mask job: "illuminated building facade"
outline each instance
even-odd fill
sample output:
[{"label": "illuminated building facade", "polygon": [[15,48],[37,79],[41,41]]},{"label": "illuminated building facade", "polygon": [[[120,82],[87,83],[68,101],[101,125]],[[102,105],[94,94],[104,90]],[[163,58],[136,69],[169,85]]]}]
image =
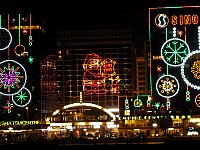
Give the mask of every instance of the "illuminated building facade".
[{"label": "illuminated building facade", "polygon": [[198,76],[199,72],[197,68],[199,68],[199,34],[200,30],[199,22],[200,24],[199,17],[200,7],[196,6],[183,6],[179,7],[169,7],[149,8],[149,40],[151,44],[149,52],[150,64],[150,76],[151,94],[153,98],[152,105],[154,105],[155,109],[158,113],[163,112],[171,113],[176,114],[199,114],[199,78]]},{"label": "illuminated building facade", "polygon": [[137,85],[136,83],[137,87],[136,85],[137,88],[136,89],[137,95],[148,94],[149,94],[148,88],[149,84],[147,78],[148,80],[147,75],[147,62],[144,56],[139,56],[137,57],[136,58],[136,81]]},{"label": "illuminated building facade", "polygon": [[[59,31],[57,38],[56,71],[57,85],[57,89],[53,89],[57,92],[57,97],[55,99],[50,96],[45,99],[42,99],[42,103],[47,105],[42,108],[43,112],[48,113],[55,111],[55,109],[51,110],[55,106],[59,109],[68,104],[80,102],[87,103],[91,103],[110,109],[115,109],[119,110],[119,106],[121,101],[132,95],[129,91],[133,91],[135,87],[135,56],[136,51],[133,44],[133,40],[132,36],[133,34],[131,29],[114,29],[110,30],[109,29],[105,30],[73,31]],[[49,104],[55,105],[52,107]]]},{"label": "illuminated building facade", "polygon": [[52,111],[43,111],[46,110],[56,110],[57,108],[56,104],[57,100],[58,93],[57,86],[57,82],[56,59],[57,57],[54,55],[49,55],[41,61],[40,67],[40,71],[41,87],[41,113],[52,113]]},{"label": "illuminated building facade", "polygon": [[37,18],[37,17],[31,14],[22,14],[15,13],[11,14],[1,14],[0,20],[1,32],[1,46],[0,69],[1,67],[0,80],[1,86],[0,90],[1,108],[0,107],[1,120],[39,120],[40,106],[40,63],[39,65],[40,59],[38,56],[43,54],[44,48],[43,41],[45,38],[45,31],[42,26],[42,24]]},{"label": "illuminated building facade", "polygon": [[[195,135],[199,135],[199,80],[198,76],[199,60],[199,18],[200,6],[183,6],[179,7],[167,7],[149,8],[149,38],[145,43],[146,56],[149,78],[148,77],[149,89],[149,98],[146,102],[146,108],[138,107],[143,104],[141,98],[137,98],[138,113],[137,111],[131,112],[133,108],[130,100],[126,99],[124,106],[124,117],[120,118],[121,120],[125,120],[125,124],[120,124],[119,131],[125,135],[130,131],[129,135],[138,133],[142,131],[148,136],[162,136],[167,134],[188,136]],[[165,134],[162,130],[162,124],[159,120],[163,117],[167,117],[170,116],[172,120],[172,124],[167,126]],[[143,113],[142,109],[145,109],[147,113]]]}]

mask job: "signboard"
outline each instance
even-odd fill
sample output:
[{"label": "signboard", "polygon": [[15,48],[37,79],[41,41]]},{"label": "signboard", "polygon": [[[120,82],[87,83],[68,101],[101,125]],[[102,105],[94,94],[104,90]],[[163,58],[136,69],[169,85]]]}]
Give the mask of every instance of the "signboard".
[{"label": "signboard", "polygon": [[157,105],[156,109],[159,110],[163,107],[169,111],[177,112],[190,113],[193,108],[197,113],[199,108],[200,110],[199,99],[198,101],[199,96],[197,96],[200,92],[200,35],[200,6],[183,6],[179,7],[167,7],[149,8],[149,41],[151,42],[149,52],[151,57],[149,69],[150,75],[151,95],[153,98],[153,105]]}]

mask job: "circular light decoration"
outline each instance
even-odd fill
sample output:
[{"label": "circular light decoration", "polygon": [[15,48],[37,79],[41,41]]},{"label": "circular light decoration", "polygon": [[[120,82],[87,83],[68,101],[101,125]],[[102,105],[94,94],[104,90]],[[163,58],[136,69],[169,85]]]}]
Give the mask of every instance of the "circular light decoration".
[{"label": "circular light decoration", "polygon": [[176,67],[181,65],[183,61],[183,60],[190,52],[190,51],[189,47],[187,43],[181,39],[177,38],[173,38],[168,40],[162,45],[161,50],[161,56],[164,62],[170,66]]},{"label": "circular light decoration", "polygon": [[[26,53],[27,55],[27,52],[25,50],[25,46],[20,44],[16,46],[15,45],[14,51],[16,55],[20,57],[21,56],[25,56]],[[18,52],[17,53],[17,51],[18,51]]]},{"label": "circular light decoration", "polygon": [[171,103],[170,100],[167,100],[166,104],[167,108],[170,108]]},{"label": "circular light decoration", "polygon": [[125,99],[125,109],[128,110],[129,110],[129,100],[127,99]]},{"label": "circular light decoration", "polygon": [[167,15],[163,14],[158,14],[155,18],[155,23],[159,28],[163,28],[167,26],[169,22],[169,19]]},{"label": "circular light decoration", "polygon": [[195,98],[195,103],[199,108],[200,106],[200,94],[198,94]]},{"label": "circular light decoration", "polygon": [[8,96],[16,94],[25,86],[27,78],[26,72],[24,67],[19,63],[13,60],[7,60],[0,62],[0,94],[6,95]]},{"label": "circular light decoration", "polygon": [[186,84],[192,88],[198,90],[200,90],[200,50],[195,50],[197,51],[193,51],[187,55],[183,61],[182,65],[181,66],[181,76]]},{"label": "circular light decoration", "polygon": [[178,93],[179,89],[179,83],[178,81],[174,76],[170,75],[164,75],[162,76],[157,80],[156,85],[156,89],[158,93],[161,97],[168,98],[170,98],[174,96]]},{"label": "circular light decoration", "polygon": [[12,36],[10,32],[11,31],[7,31],[9,30],[5,28],[0,28],[0,50],[4,50],[8,48],[10,45],[12,41]]},{"label": "circular light decoration", "polygon": [[134,106],[137,107],[141,107],[142,105],[142,101],[141,100],[137,98],[137,99],[134,100]]},{"label": "circular light decoration", "polygon": [[25,88],[21,88],[23,89],[21,90],[17,93],[18,94],[12,95],[12,100],[15,105],[21,107],[27,106],[30,102],[32,97],[30,92],[27,88],[23,87]]}]

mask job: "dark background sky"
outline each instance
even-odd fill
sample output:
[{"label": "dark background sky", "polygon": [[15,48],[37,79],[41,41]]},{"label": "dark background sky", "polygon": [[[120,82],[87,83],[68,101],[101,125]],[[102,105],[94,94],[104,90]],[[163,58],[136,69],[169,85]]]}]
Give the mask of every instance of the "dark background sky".
[{"label": "dark background sky", "polygon": [[69,30],[74,29],[84,29],[101,28],[105,28],[109,26],[109,28],[128,27],[133,28],[134,34],[135,44],[136,50],[142,50],[144,40],[147,39],[148,33],[148,8],[161,6],[171,6],[200,5],[200,0],[137,0],[139,1],[133,0],[51,0],[47,1],[41,0],[1,0],[0,9],[1,13],[32,13],[33,17],[35,16],[42,19],[47,20],[48,26],[52,29],[50,30],[63,29]]}]

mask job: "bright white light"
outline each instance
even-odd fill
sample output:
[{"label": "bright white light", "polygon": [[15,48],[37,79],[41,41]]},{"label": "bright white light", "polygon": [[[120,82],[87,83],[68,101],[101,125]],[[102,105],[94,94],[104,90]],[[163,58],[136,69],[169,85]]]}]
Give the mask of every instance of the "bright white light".
[{"label": "bright white light", "polygon": [[193,55],[198,54],[200,54],[200,50],[195,50],[197,51],[193,51],[186,56],[188,57],[185,57],[181,66],[181,75],[183,79],[186,84],[194,89],[200,90],[200,86],[199,85],[195,85],[193,84],[186,78],[184,70],[186,65],[186,61]]},{"label": "bright white light", "polygon": [[153,123],[152,125],[153,127],[157,127],[157,123]]},{"label": "bright white light", "polygon": [[[9,30],[5,28],[0,28],[0,30],[5,30],[7,33],[8,31],[8,33],[10,37],[8,44],[8,45],[2,48],[0,48],[0,50],[4,50],[8,48],[9,48],[10,45],[12,41],[12,36]],[[9,40],[7,39],[2,39],[7,41]],[[0,37],[3,38],[5,37]],[[2,35],[1,34],[1,36],[2,36]]]}]

